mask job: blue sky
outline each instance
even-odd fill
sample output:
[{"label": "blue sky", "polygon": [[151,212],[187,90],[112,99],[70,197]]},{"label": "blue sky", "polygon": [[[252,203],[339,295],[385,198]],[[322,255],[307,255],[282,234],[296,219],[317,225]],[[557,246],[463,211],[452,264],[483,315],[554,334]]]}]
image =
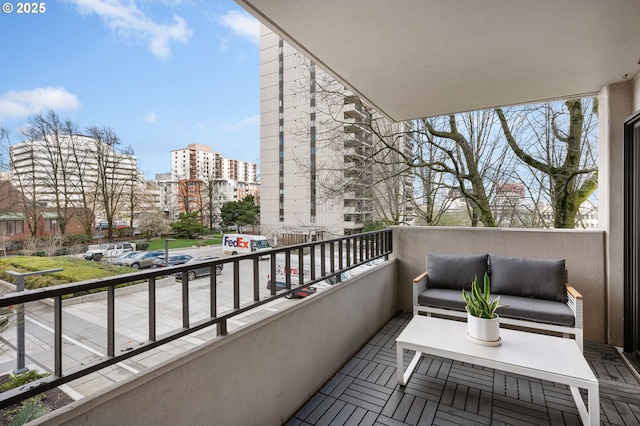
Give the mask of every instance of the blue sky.
[{"label": "blue sky", "polygon": [[108,126],[119,136],[123,147],[131,146],[138,157],[139,168],[149,178],[160,172],[170,171],[170,150],[186,147],[190,143],[207,144],[225,157],[255,162],[259,162],[259,24],[231,0],[199,1],[181,0],[73,0],[44,2],[46,10],[43,14],[16,14],[17,1],[5,0],[14,7],[12,13],[0,13],[0,123],[11,135],[12,143],[19,141],[19,130],[31,115],[54,109],[63,119],[71,119],[83,129],[92,126]]}]

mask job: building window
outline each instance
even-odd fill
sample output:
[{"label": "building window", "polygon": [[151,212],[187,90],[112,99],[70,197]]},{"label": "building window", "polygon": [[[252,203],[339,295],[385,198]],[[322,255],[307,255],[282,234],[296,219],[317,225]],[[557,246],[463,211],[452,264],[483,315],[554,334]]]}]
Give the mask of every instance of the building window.
[{"label": "building window", "polygon": [[20,234],[24,233],[24,220],[7,220],[5,221],[0,221],[0,234]]},{"label": "building window", "polygon": [[59,230],[58,223],[59,222],[55,219],[45,219],[44,224],[44,228],[45,232],[55,232]]}]

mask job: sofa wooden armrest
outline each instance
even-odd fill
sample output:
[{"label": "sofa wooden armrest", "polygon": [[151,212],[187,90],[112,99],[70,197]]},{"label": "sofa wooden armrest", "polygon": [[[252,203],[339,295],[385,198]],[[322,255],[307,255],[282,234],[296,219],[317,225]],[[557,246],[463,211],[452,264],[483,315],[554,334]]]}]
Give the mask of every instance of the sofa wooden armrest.
[{"label": "sofa wooden armrest", "polygon": [[574,287],[569,284],[566,284],[567,293],[569,296],[575,298],[573,299],[581,300],[584,298],[583,297]]},{"label": "sofa wooden armrest", "polygon": [[418,296],[426,289],[427,281],[427,272],[423,272],[423,273],[413,279],[413,289],[412,293],[413,297],[413,305],[414,307],[418,305]]}]

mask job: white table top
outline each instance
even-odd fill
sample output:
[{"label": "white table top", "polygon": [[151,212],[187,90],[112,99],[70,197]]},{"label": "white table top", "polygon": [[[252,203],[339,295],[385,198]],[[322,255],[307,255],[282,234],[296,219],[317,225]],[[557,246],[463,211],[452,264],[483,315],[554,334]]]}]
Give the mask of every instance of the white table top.
[{"label": "white table top", "polygon": [[[449,357],[460,361],[472,363],[476,360],[484,360],[475,364],[511,371],[523,368],[584,381],[598,382],[575,341],[571,339],[500,328],[501,345],[493,347],[481,345],[470,341],[467,336],[467,323],[459,321],[416,315],[396,339],[403,346],[423,352],[444,357]],[[541,378],[547,374],[540,374]]]}]

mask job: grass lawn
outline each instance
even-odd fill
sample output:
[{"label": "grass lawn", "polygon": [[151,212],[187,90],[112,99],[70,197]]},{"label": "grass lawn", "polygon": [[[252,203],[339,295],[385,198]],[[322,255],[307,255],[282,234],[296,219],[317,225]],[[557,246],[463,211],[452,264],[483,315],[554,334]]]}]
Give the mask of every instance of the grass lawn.
[{"label": "grass lawn", "polygon": [[[44,275],[25,278],[25,285],[26,289],[32,289],[113,276],[133,272],[131,268],[115,265],[105,262],[96,262],[70,256],[58,256],[53,258],[33,256],[16,256],[12,257],[0,258],[0,279],[11,283],[15,282],[14,276],[7,275],[6,271],[25,272],[39,271],[62,268],[62,271]],[[197,246],[217,245],[221,244],[222,234],[215,234],[203,239],[190,240],[184,239],[177,239],[169,241],[169,249]],[[148,250],[165,250],[165,239],[151,240]]]},{"label": "grass lawn", "polygon": [[25,277],[25,286],[29,289],[39,288],[62,284],[118,275],[132,272],[131,268],[125,267],[117,266],[104,262],[95,262],[69,256],[61,256],[52,258],[32,256],[16,256],[14,257],[0,258],[0,279],[14,283],[14,278],[6,273],[6,271],[25,272],[39,271],[52,269],[63,268],[62,272],[57,272],[40,276]]},{"label": "grass lawn", "polygon": [[[220,245],[222,241],[222,234],[216,234],[203,239],[179,239],[169,240],[169,249],[175,249],[188,247],[199,246]],[[150,241],[147,250],[151,251],[154,250],[165,250],[165,239],[159,239]]]}]

